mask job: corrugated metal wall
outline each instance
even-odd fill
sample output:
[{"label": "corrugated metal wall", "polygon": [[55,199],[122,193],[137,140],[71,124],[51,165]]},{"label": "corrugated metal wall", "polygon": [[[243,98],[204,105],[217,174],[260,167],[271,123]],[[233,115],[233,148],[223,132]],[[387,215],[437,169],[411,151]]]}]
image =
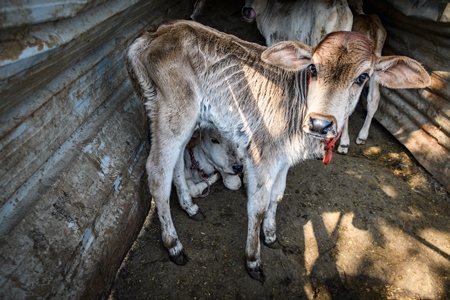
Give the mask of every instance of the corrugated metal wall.
[{"label": "corrugated metal wall", "polygon": [[[167,18],[188,17],[194,1],[168,0],[127,1],[115,0],[43,1],[17,0],[0,3],[0,284],[0,299],[43,298],[67,299],[78,298],[98,298],[106,295],[117,268],[136,235],[149,208],[149,203],[142,179],[146,155],[146,142],[142,125],[140,104],[133,95],[123,63],[124,52],[131,40],[149,24]],[[422,21],[404,16],[382,1],[371,1],[369,9],[379,14],[388,32],[384,54],[403,54],[419,60],[433,75],[432,87],[422,90],[382,90],[383,99],[376,118],[401,141],[430,172],[450,190],[450,50],[449,23]]]},{"label": "corrugated metal wall", "polygon": [[194,1],[138,0],[123,1],[119,0],[44,1],[18,0],[0,4],[0,239],[0,299],[43,298],[95,298],[108,293],[108,288],[122,259],[135,237],[148,211],[150,203],[140,178],[144,173],[146,145],[140,103],[133,95],[124,64],[124,52],[131,41],[149,24],[167,18],[188,17]]},{"label": "corrugated metal wall", "polygon": [[[441,1],[422,1],[421,3],[404,1],[365,1],[365,10],[379,15],[387,31],[387,37],[382,55],[403,55],[411,57],[421,62],[432,76],[432,83],[429,88],[416,90],[393,90],[381,88],[382,101],[375,118],[397,138],[434,177],[450,191],[450,24],[445,16],[437,13],[435,8],[449,5]],[[399,9],[403,8],[404,14],[387,2],[395,3]],[[406,4],[411,9],[405,9]],[[425,15],[431,15],[427,20]],[[435,20],[429,19],[435,15]]]}]

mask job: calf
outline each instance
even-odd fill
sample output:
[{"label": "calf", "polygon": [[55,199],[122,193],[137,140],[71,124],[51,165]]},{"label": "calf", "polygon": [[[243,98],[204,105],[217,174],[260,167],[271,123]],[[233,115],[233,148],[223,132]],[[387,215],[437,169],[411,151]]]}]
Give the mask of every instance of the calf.
[{"label": "calf", "polygon": [[[187,148],[184,152],[185,178],[191,197],[204,197],[208,195],[210,186],[221,178],[225,186],[231,190],[238,190],[241,186],[241,180],[239,176],[243,170],[242,160],[243,156],[241,149],[233,143],[223,138],[216,130],[208,128],[196,131],[190,141],[193,142],[193,146]],[[206,189],[208,189],[207,193],[201,194]]]},{"label": "calf", "polygon": [[[370,38],[374,43],[374,50],[377,55],[381,56],[386,36],[386,31],[379,18],[377,15],[373,14],[366,15],[363,11],[363,5],[361,0],[349,0],[349,5],[353,14],[354,14],[353,21],[352,30],[363,34]],[[364,144],[368,137],[370,126],[374,115],[378,108],[380,97],[379,83],[377,82],[375,77],[371,77],[367,84],[369,88],[368,93],[366,98],[367,102],[367,113],[364,124],[360,131],[356,140],[356,144]],[[343,154],[347,154],[350,141],[348,133],[348,121],[344,128],[337,152]]]},{"label": "calf", "polygon": [[183,151],[195,128],[215,128],[227,139],[246,149],[244,159],[247,177],[248,213],[247,241],[245,249],[247,270],[252,278],[263,281],[265,277],[262,268],[260,241],[260,230],[262,229],[264,243],[271,246],[277,243],[275,217],[277,206],[283,195],[289,167],[302,160],[323,157],[325,162],[329,162],[332,145],[355,107],[364,84],[372,75],[381,83],[391,88],[424,87],[430,83],[430,77],[418,62],[408,58],[395,56],[381,57],[374,53],[371,40],[357,32],[336,32],[328,35],[314,48],[298,42],[284,41],[268,48],[247,42],[192,21],[176,21],[149,28],[131,44],[127,53],[127,65],[130,77],[138,97],[142,100],[150,121],[151,147],[146,166],[150,191],[154,199],[161,225],[163,242],[175,264],[183,265],[188,261],[172,221],[169,202],[172,180],[176,183],[180,205],[192,217],[200,213],[199,207],[192,202],[184,175]]},{"label": "calf", "polygon": [[307,1],[285,0],[246,0],[242,12],[245,20],[249,22],[256,20],[258,28],[266,40],[266,45],[270,46],[281,41],[291,40],[314,46],[318,44],[326,34],[336,31],[351,31],[353,16],[347,4],[346,0],[323,0]]},{"label": "calf", "polygon": [[[362,33],[373,40],[375,53],[380,56],[386,37],[386,31],[377,15],[364,15],[362,1],[358,0],[340,1],[323,0],[317,1],[281,1],[259,0],[247,0],[242,10],[243,18],[250,22],[256,20],[259,29],[266,39],[267,46],[285,40],[293,40],[314,45],[322,38],[324,33],[343,30],[352,30]],[[364,144],[367,139],[371,122],[379,104],[380,99],[379,84],[372,76],[368,81],[369,90],[367,98],[367,113],[364,125],[361,129],[356,140],[356,144]],[[343,154],[347,154],[350,142],[348,131],[348,119],[344,127],[337,152]]]}]

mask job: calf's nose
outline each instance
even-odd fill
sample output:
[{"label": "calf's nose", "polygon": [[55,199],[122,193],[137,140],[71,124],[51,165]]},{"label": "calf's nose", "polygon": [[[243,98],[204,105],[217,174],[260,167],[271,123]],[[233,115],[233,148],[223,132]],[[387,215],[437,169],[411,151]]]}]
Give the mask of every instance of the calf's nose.
[{"label": "calf's nose", "polygon": [[305,131],[314,135],[321,137],[330,137],[330,134],[335,137],[336,133],[336,124],[333,119],[335,118],[333,118],[322,116],[310,116],[305,122],[303,127]]},{"label": "calf's nose", "polygon": [[309,129],[313,132],[319,133],[322,134],[326,134],[332,129],[333,123],[332,121],[324,120],[323,119],[311,118],[310,121],[309,125]]},{"label": "calf's nose", "polygon": [[239,174],[241,173],[243,169],[243,165],[234,165],[233,164],[232,169],[235,174]]}]

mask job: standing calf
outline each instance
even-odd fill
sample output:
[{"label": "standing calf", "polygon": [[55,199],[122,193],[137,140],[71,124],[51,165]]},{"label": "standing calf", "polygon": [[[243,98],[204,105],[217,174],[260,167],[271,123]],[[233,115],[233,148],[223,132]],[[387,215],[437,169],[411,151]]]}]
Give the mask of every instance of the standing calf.
[{"label": "standing calf", "polygon": [[[308,44],[316,45],[325,34],[336,31],[347,31],[352,30],[362,33],[373,40],[375,53],[380,56],[386,36],[386,31],[377,15],[365,15],[362,9],[363,5],[361,0],[343,0],[291,1],[246,0],[242,12],[244,19],[250,22],[256,20],[258,28],[265,38],[268,46],[284,40],[293,40]],[[363,126],[360,131],[356,140],[356,144],[364,144],[368,136],[370,125],[380,100],[379,83],[372,76],[368,81],[369,90],[367,98],[367,115]],[[350,142],[348,131],[348,119],[342,131],[342,135],[337,152],[343,154],[347,154]]]},{"label": "standing calf", "polygon": [[199,207],[192,202],[184,175],[183,151],[195,128],[215,128],[226,138],[245,149],[245,165],[247,177],[248,213],[248,228],[245,252],[247,269],[251,277],[262,281],[265,277],[262,268],[260,241],[260,229],[262,229],[264,244],[271,245],[277,242],[275,216],[278,202],[282,199],[289,167],[302,160],[322,157],[329,163],[331,147],[355,107],[364,84],[372,76],[390,88],[423,87],[429,85],[430,77],[420,64],[409,58],[396,56],[380,57],[374,53],[371,40],[361,34],[353,32],[338,32],[328,35],[314,48],[298,42],[285,41],[268,48],[248,42],[191,21],[176,21],[149,28],[130,45],[127,55],[127,65],[131,80],[138,96],[143,102],[150,121],[151,147],[146,166],[150,191],[155,201],[162,230],[162,238],[171,258],[175,263],[183,265],[188,261],[173,224],[169,203],[172,180],[177,184],[180,205],[192,218],[201,212]]},{"label": "standing calf", "polygon": [[[377,15],[373,14],[366,15],[363,11],[363,5],[362,0],[349,0],[348,3],[354,15],[353,20],[352,30],[363,34],[371,39],[374,43],[374,51],[377,55],[381,56],[384,44],[387,34],[385,29]],[[375,77],[371,77],[367,84],[369,89],[366,99],[367,101],[367,113],[364,124],[360,131],[356,140],[356,144],[364,144],[368,137],[370,126],[375,113],[377,111],[380,100],[380,84],[377,82]],[[350,140],[348,132],[348,121],[344,128],[337,152],[343,154],[347,154],[350,143]]]}]

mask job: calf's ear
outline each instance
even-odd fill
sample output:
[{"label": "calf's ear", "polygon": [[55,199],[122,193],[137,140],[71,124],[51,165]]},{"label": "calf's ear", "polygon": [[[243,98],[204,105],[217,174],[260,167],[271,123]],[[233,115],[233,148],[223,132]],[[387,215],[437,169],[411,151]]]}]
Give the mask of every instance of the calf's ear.
[{"label": "calf's ear", "polygon": [[195,147],[200,143],[201,139],[201,134],[199,130],[195,130],[187,144],[185,148],[187,149],[191,149]]},{"label": "calf's ear", "polygon": [[406,88],[423,88],[429,86],[431,82],[431,78],[425,69],[416,61],[410,58],[403,56],[382,56],[377,59],[375,66],[375,70],[374,74],[378,82],[384,86],[395,89]]},{"label": "calf's ear", "polygon": [[261,55],[261,59],[265,62],[269,64],[274,65],[289,71],[298,71],[307,67],[311,62],[311,47],[298,42],[288,41],[284,41],[276,44],[266,49]]}]

